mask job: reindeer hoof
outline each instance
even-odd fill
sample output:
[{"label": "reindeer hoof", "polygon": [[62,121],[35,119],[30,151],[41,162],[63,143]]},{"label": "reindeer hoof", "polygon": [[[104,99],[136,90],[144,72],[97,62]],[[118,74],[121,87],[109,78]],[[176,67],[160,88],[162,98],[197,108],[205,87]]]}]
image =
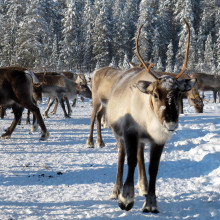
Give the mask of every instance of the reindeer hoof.
[{"label": "reindeer hoof", "polygon": [[44,141],[48,139],[50,135],[49,132],[46,132],[44,135],[43,133],[40,139],[40,140]]},{"label": "reindeer hoof", "polygon": [[123,210],[129,211],[131,208],[132,210],[132,208],[134,204],[134,202],[132,202],[128,204],[124,204],[123,202],[119,201],[118,203],[119,207]]},{"label": "reindeer hoof", "polygon": [[115,200],[119,199],[118,198],[118,194],[113,192],[111,196],[110,195],[110,199]]},{"label": "reindeer hoof", "polygon": [[134,199],[132,198],[125,198],[121,195],[123,194],[119,194],[118,199],[118,203],[119,207],[123,210],[130,211],[128,210],[132,209],[132,208],[134,204]]},{"label": "reindeer hoof", "polygon": [[0,137],[3,139],[10,139],[11,137],[11,135],[4,134]]},{"label": "reindeer hoof", "polygon": [[142,211],[146,213],[150,213],[149,212],[157,214],[158,212],[159,214],[159,211],[156,205],[153,205],[153,204],[146,201],[145,202],[142,208]]},{"label": "reindeer hoof", "polygon": [[94,148],[94,142],[89,140],[88,138],[86,145],[87,145],[87,148]]},{"label": "reindeer hoof", "polygon": [[150,206],[146,207],[143,209],[141,210],[146,213],[152,212],[150,213],[155,213],[155,214],[159,213],[159,209],[158,211],[157,207],[148,207]]},{"label": "reindeer hoof", "polygon": [[105,147],[105,145],[103,141],[99,142],[98,142],[95,144],[99,147],[97,148],[101,148]]}]

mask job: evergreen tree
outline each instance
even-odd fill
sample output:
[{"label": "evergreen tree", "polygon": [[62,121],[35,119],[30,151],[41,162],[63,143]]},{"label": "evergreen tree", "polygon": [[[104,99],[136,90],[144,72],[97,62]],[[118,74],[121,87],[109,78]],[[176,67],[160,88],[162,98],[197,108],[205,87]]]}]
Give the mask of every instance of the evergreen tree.
[{"label": "evergreen tree", "polygon": [[159,37],[160,38],[158,29],[157,26],[154,30],[154,35],[153,35],[154,37],[152,41],[153,48],[152,51],[152,55],[153,63],[157,65],[157,64],[159,60],[159,49],[160,41]]},{"label": "evergreen tree", "polygon": [[48,25],[45,19],[45,10],[42,3],[42,0],[37,0],[28,2],[26,11],[25,15],[21,21],[20,20],[18,31],[17,30],[16,47],[15,45],[16,56],[18,59],[17,63],[24,66],[28,68],[33,68],[34,66],[38,67],[46,65],[46,61],[47,57],[45,53],[45,48],[49,48],[48,43],[49,42],[48,38],[50,30]]},{"label": "evergreen tree", "polygon": [[22,18],[24,16],[25,10],[25,1],[23,0],[9,0],[7,4],[7,9],[6,7],[7,12],[4,19],[6,21],[4,27],[4,31],[3,42],[4,48],[2,52],[3,52],[5,59],[7,65],[12,65],[17,64],[17,62],[16,55],[14,49],[16,44],[16,40],[19,22]]},{"label": "evergreen tree", "polygon": [[129,59],[126,53],[124,56],[123,65],[123,69],[127,70],[128,69],[130,68]]},{"label": "evergreen tree", "polygon": [[164,69],[161,58],[159,57],[156,67],[157,71],[164,71]]},{"label": "evergreen tree", "polygon": [[142,56],[145,61],[149,61],[151,59],[152,55],[152,43],[153,35],[155,27],[155,20],[156,16],[158,13],[158,1],[156,0],[142,0],[140,4],[139,15],[137,29],[142,25],[144,24],[143,28],[142,28],[140,37],[139,42],[140,48],[140,52]]},{"label": "evergreen tree", "polygon": [[[193,24],[194,19],[192,9],[192,5],[191,0],[178,0],[176,5],[179,5],[176,9],[176,20],[180,22],[183,28],[181,29],[179,41],[179,49],[176,56],[176,60],[179,70],[182,68],[185,57],[186,46],[185,43],[187,40],[188,36],[188,32],[183,21],[183,18],[187,19],[186,20],[189,24],[191,34],[190,35],[190,45],[188,63],[187,68],[193,70],[195,67],[196,59],[195,61],[196,55],[196,41],[195,32]],[[181,7],[181,8],[178,7],[182,6]]]},{"label": "evergreen tree", "polygon": [[217,35],[217,40],[215,46],[216,59],[217,69],[218,74],[220,75],[220,28]]},{"label": "evergreen tree", "polygon": [[84,8],[82,26],[83,30],[84,44],[85,49],[83,62],[84,66],[88,69],[90,69],[90,66],[93,66],[93,69],[95,64],[94,63],[91,59],[93,56],[93,40],[92,42],[93,36],[94,19],[95,15],[94,10],[91,0],[87,0]]},{"label": "evergreen tree", "polygon": [[94,59],[96,63],[99,61],[99,66],[101,67],[108,66],[111,60],[110,51],[110,39],[111,33],[110,24],[108,19],[109,17],[108,12],[109,14],[109,9],[105,3],[105,1],[102,2],[104,3],[100,6],[100,10],[96,17],[94,29],[93,38],[93,49]]},{"label": "evergreen tree", "polygon": [[166,70],[164,71],[171,73],[173,72],[173,55],[174,57],[173,49],[173,45],[172,40],[171,40],[167,48],[166,57],[167,57],[166,62]]},{"label": "evergreen tree", "polygon": [[63,10],[63,17],[62,22],[63,30],[62,28],[63,39],[60,43],[61,47],[60,56],[60,60],[62,63],[64,69],[70,70],[74,68],[78,62],[78,55],[79,55],[78,51],[79,47],[78,42],[78,35],[81,27],[79,27],[79,18],[80,16],[76,6],[76,1],[74,0],[67,0],[67,8]]},{"label": "evergreen tree", "polygon": [[209,73],[214,74],[215,72],[214,56],[212,44],[212,41],[211,32],[208,36],[206,41],[205,44],[204,61],[205,69],[207,73]]}]

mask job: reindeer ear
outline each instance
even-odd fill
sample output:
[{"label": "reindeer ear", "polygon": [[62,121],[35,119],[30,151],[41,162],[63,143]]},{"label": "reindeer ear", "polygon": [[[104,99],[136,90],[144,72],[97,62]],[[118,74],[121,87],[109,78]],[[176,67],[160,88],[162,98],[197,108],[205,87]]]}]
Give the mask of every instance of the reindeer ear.
[{"label": "reindeer ear", "polygon": [[196,82],[196,79],[185,79],[178,81],[179,83],[179,88],[181,92],[185,92],[191,90],[194,86]]},{"label": "reindeer ear", "polygon": [[149,94],[150,93],[152,93],[153,89],[153,87],[152,82],[144,81],[140,80],[139,82],[138,80],[137,87],[141,92]]}]

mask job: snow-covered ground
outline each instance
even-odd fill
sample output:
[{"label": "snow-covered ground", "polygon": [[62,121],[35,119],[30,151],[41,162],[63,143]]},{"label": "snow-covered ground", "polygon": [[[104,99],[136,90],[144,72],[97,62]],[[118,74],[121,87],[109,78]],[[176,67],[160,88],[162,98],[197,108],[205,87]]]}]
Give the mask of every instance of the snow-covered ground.
[{"label": "snow-covered ground", "polygon": [[[185,101],[184,113],[180,118],[180,123],[178,131],[166,145],[161,160],[157,181],[157,193],[160,214],[148,214],[140,212],[145,198],[138,195],[137,189],[134,207],[128,212],[120,210],[116,201],[109,199],[112,192],[116,175],[117,159],[117,152],[115,140],[110,129],[103,129],[103,136],[107,147],[101,148],[87,148],[85,143],[88,137],[91,109],[90,100],[86,99],[84,103],[78,102],[72,113],[72,118],[65,119],[60,108],[57,115],[51,115],[45,122],[51,137],[45,142],[39,141],[40,130],[33,134],[29,134],[30,125],[26,125],[23,120],[22,125],[18,126],[11,139],[5,140],[0,140],[0,219],[7,220],[28,219],[32,220],[45,219],[51,220],[58,219],[130,219],[220,219],[220,104],[212,104],[211,93],[206,93],[206,98],[211,100],[205,106],[203,114],[195,114],[193,108]],[[7,116],[0,123],[0,133],[11,124],[13,115],[7,110]],[[148,167],[148,147],[145,151],[146,165]],[[42,113],[46,106],[46,99],[40,107]],[[137,171],[136,169],[135,181],[137,182]]]}]

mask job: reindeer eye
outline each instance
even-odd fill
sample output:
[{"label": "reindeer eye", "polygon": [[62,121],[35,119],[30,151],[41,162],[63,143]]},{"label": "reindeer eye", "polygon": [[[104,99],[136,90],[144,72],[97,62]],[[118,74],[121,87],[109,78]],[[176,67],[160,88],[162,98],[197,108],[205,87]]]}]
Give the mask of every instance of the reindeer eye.
[{"label": "reindeer eye", "polygon": [[157,93],[153,93],[154,98],[157,99],[159,98]]}]

